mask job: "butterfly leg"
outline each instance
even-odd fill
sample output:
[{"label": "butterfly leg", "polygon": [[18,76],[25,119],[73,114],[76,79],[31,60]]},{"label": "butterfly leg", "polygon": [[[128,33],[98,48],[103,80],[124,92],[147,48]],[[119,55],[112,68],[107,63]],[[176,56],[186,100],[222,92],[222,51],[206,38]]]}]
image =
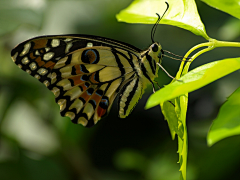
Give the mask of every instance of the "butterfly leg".
[{"label": "butterfly leg", "polygon": [[153,89],[153,93],[157,92],[156,91],[156,90],[154,86],[153,82],[151,82],[152,84]]},{"label": "butterfly leg", "polygon": [[177,79],[169,74],[163,67],[161,64],[157,63],[158,66],[171,78],[177,81],[182,82],[184,81]]},{"label": "butterfly leg", "polygon": [[161,88],[157,81],[154,81],[154,83],[156,83],[160,91]]},{"label": "butterfly leg", "polygon": [[151,82],[153,81],[150,81],[152,85],[153,89],[153,93],[157,92],[156,91],[154,84],[155,83],[156,83],[160,91],[161,88],[157,81]]}]

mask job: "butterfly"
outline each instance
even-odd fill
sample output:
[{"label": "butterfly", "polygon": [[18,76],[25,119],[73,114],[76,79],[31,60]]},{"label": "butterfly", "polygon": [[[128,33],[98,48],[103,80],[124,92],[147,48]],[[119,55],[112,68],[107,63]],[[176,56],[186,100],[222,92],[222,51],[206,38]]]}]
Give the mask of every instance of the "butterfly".
[{"label": "butterfly", "polygon": [[[153,34],[152,37],[153,44],[146,50],[142,50],[129,44],[115,40],[103,37],[88,35],[55,35],[53,36],[41,36],[30,39],[21,43],[14,48],[11,52],[12,59],[18,67],[37,79],[47,87],[55,96],[55,101],[60,107],[60,115],[69,117],[73,123],[80,124],[87,127],[91,127],[108,114],[115,98],[119,95],[118,104],[118,111],[120,118],[124,118],[128,116],[144,93],[144,89],[150,84],[154,85],[154,79],[158,77],[158,72],[163,56],[164,52],[160,44],[153,41]],[[157,22],[154,26],[152,32],[156,30],[156,25],[160,20],[160,15]]]}]

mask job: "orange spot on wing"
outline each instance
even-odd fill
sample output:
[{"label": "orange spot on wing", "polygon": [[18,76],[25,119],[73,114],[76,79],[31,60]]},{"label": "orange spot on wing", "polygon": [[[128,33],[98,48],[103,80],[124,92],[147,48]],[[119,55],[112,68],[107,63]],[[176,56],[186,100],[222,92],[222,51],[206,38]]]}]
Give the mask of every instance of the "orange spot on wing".
[{"label": "orange spot on wing", "polygon": [[99,106],[97,110],[97,113],[99,117],[103,117],[106,113],[107,112],[106,109],[104,109]]},{"label": "orange spot on wing", "polygon": [[107,112],[108,106],[108,100],[106,99],[101,99],[101,102],[100,103],[101,103],[102,101],[103,105],[102,103],[103,107],[101,106],[100,105],[99,103],[98,109],[97,107],[97,113],[99,117],[103,117]]},{"label": "orange spot on wing", "polygon": [[39,57],[35,60],[37,63],[39,67],[40,65],[40,67],[44,65],[45,63],[46,62],[42,61],[41,57]]},{"label": "orange spot on wing", "polygon": [[35,59],[36,57],[32,54],[34,53],[30,53],[29,56],[31,59]]},{"label": "orange spot on wing", "polygon": [[94,61],[95,61],[96,57],[96,56],[94,52],[89,50],[86,54],[88,56],[90,64],[91,63]]},{"label": "orange spot on wing", "polygon": [[95,100],[95,101],[97,105],[100,101],[102,97],[95,93],[93,94],[91,99]]},{"label": "orange spot on wing", "polygon": [[74,66],[76,70],[76,74],[84,74],[81,70],[79,65],[76,65]]},{"label": "orange spot on wing", "polygon": [[36,39],[38,40],[33,40],[34,44],[33,49],[38,49],[45,48],[48,41],[47,39]]},{"label": "orange spot on wing", "polygon": [[96,84],[100,83],[94,79],[96,72],[94,73],[92,73],[89,79],[92,83]]},{"label": "orange spot on wing", "polygon": [[51,61],[48,62],[43,66],[50,69],[54,69],[52,68],[54,67],[56,63],[55,63]]},{"label": "orange spot on wing", "polygon": [[74,86],[77,85],[79,85],[85,82],[86,81],[82,81],[81,78],[81,76],[75,76],[68,79],[72,79],[74,82]]},{"label": "orange spot on wing", "polygon": [[82,98],[86,101],[88,101],[91,96],[92,95],[89,95],[86,91],[81,95],[81,99]]}]

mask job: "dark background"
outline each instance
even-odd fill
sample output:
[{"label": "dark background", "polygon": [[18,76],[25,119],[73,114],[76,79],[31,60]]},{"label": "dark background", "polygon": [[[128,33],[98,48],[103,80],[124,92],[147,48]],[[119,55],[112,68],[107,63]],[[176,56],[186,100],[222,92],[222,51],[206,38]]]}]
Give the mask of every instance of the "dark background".
[{"label": "dark background", "polygon": [[[10,58],[10,50],[19,43],[34,36],[56,34],[89,34],[107,37],[129,43],[139,48],[145,49],[151,44],[150,33],[152,25],[132,24],[121,23],[117,22],[115,15],[130,4],[130,0],[115,1],[111,0],[69,1],[33,0],[0,0],[0,180],[13,180],[17,179],[32,180],[136,180],[176,180],[180,177],[177,150],[177,140],[172,141],[168,128],[159,107],[144,110],[145,103],[152,92],[151,86],[147,89],[145,94],[131,114],[125,119],[118,118],[117,106],[115,102],[109,115],[92,128],[85,128],[80,125],[72,124],[67,117],[61,117],[59,113],[59,106],[55,103],[53,94],[42,84],[17,67]],[[239,179],[240,155],[240,136],[228,138],[208,148],[206,141],[206,136],[212,122],[216,117],[220,106],[240,84],[238,71],[189,94],[189,107],[187,117],[189,144],[189,150],[187,175],[189,180],[212,180]],[[208,6],[200,1],[197,1],[199,13],[210,37],[220,40],[239,41],[240,25],[239,21],[231,16]],[[176,54],[183,55],[193,46],[206,41],[202,38],[182,29],[167,25],[159,25],[154,39],[160,42],[163,48]],[[212,61],[233,57],[240,57],[239,48],[219,48],[200,56],[192,65],[191,69]],[[178,70],[179,62],[164,57],[163,64],[170,74],[175,75]],[[161,86],[167,84],[172,80],[160,69],[158,81]]]}]

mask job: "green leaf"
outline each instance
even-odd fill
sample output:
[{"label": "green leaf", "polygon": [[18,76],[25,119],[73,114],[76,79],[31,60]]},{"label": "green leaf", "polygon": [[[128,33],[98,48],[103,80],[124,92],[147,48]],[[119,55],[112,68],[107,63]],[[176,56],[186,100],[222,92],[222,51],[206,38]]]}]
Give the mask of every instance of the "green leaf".
[{"label": "green leaf", "polygon": [[202,87],[212,82],[233,72],[239,69],[240,69],[240,58],[231,58],[229,59],[221,60],[209,63],[201,66],[189,72],[183,76],[179,79],[181,81],[176,81],[166,86],[158,91],[152,95],[150,97],[148,100],[145,108],[147,109],[174,98],[186,93],[193,91]]},{"label": "green leaf", "polygon": [[240,135],[240,88],[238,88],[227,100],[222,106],[218,115],[216,119],[214,120],[210,130],[208,134],[207,141],[209,146],[211,146],[215,143],[227,137],[229,137],[235,135]]},{"label": "green leaf", "polygon": [[178,147],[179,159],[180,169],[179,170],[181,173],[180,179],[182,180],[186,180],[187,163],[188,145],[188,138],[187,133],[186,118],[187,106],[188,98],[188,94],[185,94],[181,96],[176,98],[175,101],[175,106],[176,112],[180,122],[181,122],[181,128],[179,128],[183,133],[183,137],[178,136]]},{"label": "green leaf", "polygon": [[[175,138],[175,134],[177,134],[182,140],[183,138],[183,132],[182,123],[179,119],[178,117],[179,117],[176,111],[175,110],[175,105],[172,104],[168,101],[161,103],[161,109],[164,116],[165,120],[167,120],[169,127],[172,138],[173,139]],[[170,101],[173,102],[175,101]]]},{"label": "green leaf", "polygon": [[227,13],[239,19],[240,19],[240,7],[239,0],[201,0],[204,2],[210,6],[211,6],[222,11]]},{"label": "green leaf", "polygon": [[[202,22],[198,13],[196,5],[194,0],[168,0],[169,5],[169,9],[168,11],[160,22],[160,23],[165,24],[176,26],[190,31],[195,34],[203,37],[208,40],[209,38],[207,34],[203,23]],[[159,13],[161,17],[167,7],[164,0],[134,0],[130,6],[123,10],[116,16],[119,21],[130,23],[137,23],[152,24],[156,23],[157,19],[156,13]]]},{"label": "green leaf", "polygon": [[174,104],[174,105],[167,101],[162,103],[161,104],[161,108],[165,118],[168,122],[169,127],[173,140],[175,136],[175,134],[177,134],[178,140],[178,148],[179,160],[180,168],[179,170],[181,174],[180,179],[182,180],[186,180],[187,157],[187,150],[188,146],[187,141],[187,133],[186,118],[187,106],[188,98],[188,94],[186,94],[183,96],[178,97],[173,100],[170,101],[175,103]]}]

